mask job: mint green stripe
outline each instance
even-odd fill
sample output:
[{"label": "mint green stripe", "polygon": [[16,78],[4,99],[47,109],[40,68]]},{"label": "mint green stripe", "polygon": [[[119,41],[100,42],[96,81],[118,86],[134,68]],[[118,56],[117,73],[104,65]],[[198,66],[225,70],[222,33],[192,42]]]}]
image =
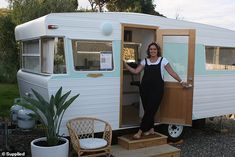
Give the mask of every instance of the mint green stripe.
[{"label": "mint green stripe", "polygon": [[55,79],[72,78],[87,78],[87,74],[90,73],[101,73],[104,75],[101,77],[120,77],[120,58],[121,46],[121,42],[120,40],[114,41],[112,42],[113,46],[113,55],[114,67],[113,71],[85,71],[87,72],[81,71],[75,71],[74,68],[73,56],[72,49],[72,43],[70,39],[65,39],[65,44],[68,46],[66,47],[65,48],[66,61],[67,69],[67,74],[61,74],[63,75],[58,74],[52,75],[52,80],[53,78]]},{"label": "mint green stripe", "polygon": [[198,75],[212,75],[210,76],[217,75],[222,75],[231,74],[235,74],[235,70],[206,70],[206,60],[205,55],[206,57],[205,52],[205,46],[201,44],[197,44],[196,46],[195,57],[195,76]]}]

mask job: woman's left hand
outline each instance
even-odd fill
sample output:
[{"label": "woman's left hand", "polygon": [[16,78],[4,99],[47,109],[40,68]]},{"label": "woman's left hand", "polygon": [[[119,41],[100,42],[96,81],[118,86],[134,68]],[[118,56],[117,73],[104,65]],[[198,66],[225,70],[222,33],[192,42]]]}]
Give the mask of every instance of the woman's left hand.
[{"label": "woman's left hand", "polygon": [[180,83],[182,87],[183,86],[184,88],[188,88],[192,87],[192,85],[187,83],[188,82],[184,82],[184,81]]}]

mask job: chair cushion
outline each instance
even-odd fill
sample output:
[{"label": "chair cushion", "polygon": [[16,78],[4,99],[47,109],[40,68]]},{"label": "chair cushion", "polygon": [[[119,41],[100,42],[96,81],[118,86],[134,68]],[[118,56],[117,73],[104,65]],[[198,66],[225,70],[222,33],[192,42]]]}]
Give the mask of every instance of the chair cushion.
[{"label": "chair cushion", "polygon": [[79,140],[80,144],[80,147],[83,149],[94,149],[101,148],[107,145],[107,141],[101,138],[83,138],[85,139],[81,139]]}]

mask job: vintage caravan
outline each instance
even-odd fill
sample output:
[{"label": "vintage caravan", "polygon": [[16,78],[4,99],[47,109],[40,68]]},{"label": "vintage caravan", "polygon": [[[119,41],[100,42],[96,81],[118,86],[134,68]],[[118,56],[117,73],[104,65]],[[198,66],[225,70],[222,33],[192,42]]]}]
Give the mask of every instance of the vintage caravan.
[{"label": "vintage caravan", "polygon": [[21,67],[17,75],[19,88],[21,96],[32,96],[32,89],[36,90],[48,99],[51,94],[53,94],[62,86],[64,91],[72,90],[72,95],[80,93],[79,97],[69,108],[66,112],[60,130],[61,134],[67,134],[67,130],[64,124],[71,118],[82,116],[87,116],[96,117],[108,121],[111,125],[113,130],[118,130],[136,127],[138,126],[143,112],[139,95],[139,89],[137,85],[141,78],[142,74],[138,75],[131,75],[123,66],[122,58],[124,58],[129,62],[138,62],[146,57],[146,53],[147,45],[154,41],[158,42],[161,46],[162,50],[162,55],[168,59],[172,67],[180,76],[184,80],[193,86],[186,88],[182,88],[179,83],[174,80],[166,73],[164,73],[165,87],[165,95],[156,118],[158,123],[169,125],[167,132],[171,138],[175,139],[182,136],[183,126],[190,126],[194,120],[235,113],[235,32],[230,30],[202,24],[137,13],[106,12],[104,13],[53,13],[17,26],[15,30],[15,34],[16,40],[20,42],[22,46],[21,57]]}]

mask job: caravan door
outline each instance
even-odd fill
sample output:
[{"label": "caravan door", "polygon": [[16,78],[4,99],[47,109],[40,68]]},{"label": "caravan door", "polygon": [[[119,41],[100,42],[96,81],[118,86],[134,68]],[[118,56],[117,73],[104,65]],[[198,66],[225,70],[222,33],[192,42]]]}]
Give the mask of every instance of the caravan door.
[{"label": "caravan door", "polygon": [[162,54],[169,62],[172,67],[183,80],[188,82],[191,86],[187,88],[184,88],[166,72],[164,72],[165,88],[163,100],[157,115],[157,120],[161,123],[169,124],[190,125],[192,124],[192,110],[193,96],[194,74],[194,64],[195,42],[195,30],[189,29],[157,29],[157,40],[162,50]]}]

